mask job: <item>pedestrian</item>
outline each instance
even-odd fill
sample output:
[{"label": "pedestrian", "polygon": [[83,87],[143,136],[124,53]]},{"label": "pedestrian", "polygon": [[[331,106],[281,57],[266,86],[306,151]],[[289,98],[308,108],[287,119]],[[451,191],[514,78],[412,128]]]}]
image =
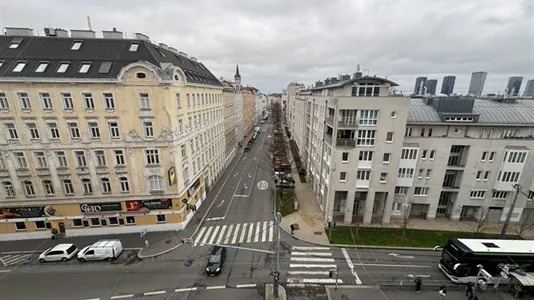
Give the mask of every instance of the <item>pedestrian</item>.
[{"label": "pedestrian", "polygon": [[473,285],[475,285],[471,282],[468,282],[466,288],[466,298],[467,296],[469,300],[469,297],[473,295]]},{"label": "pedestrian", "polygon": [[418,277],[415,279],[416,291],[419,295],[421,289],[422,283],[422,279],[421,277]]},{"label": "pedestrian", "polygon": [[291,235],[293,235],[294,234],[295,226],[296,225],[292,224],[290,226],[291,231]]},{"label": "pedestrian", "polygon": [[478,300],[478,298],[475,294],[471,294],[468,298],[468,300]]},{"label": "pedestrian", "polygon": [[441,285],[439,291],[438,299],[441,300],[443,300],[446,295],[446,287],[445,285]]}]

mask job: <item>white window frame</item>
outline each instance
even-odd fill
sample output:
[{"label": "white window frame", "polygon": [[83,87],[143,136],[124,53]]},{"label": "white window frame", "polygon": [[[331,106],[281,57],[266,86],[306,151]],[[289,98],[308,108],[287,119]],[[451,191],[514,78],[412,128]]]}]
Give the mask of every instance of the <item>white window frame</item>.
[{"label": "white window frame", "polygon": [[42,109],[46,111],[52,111],[53,109],[53,102],[50,93],[46,92],[41,92],[40,91],[39,96],[41,103]]},{"label": "white window frame", "polygon": [[87,124],[89,132],[91,139],[101,139],[101,132],[99,126],[99,121],[95,119],[91,119],[87,121]]},{"label": "white window frame", "polygon": [[[108,120],[108,127],[110,139],[119,139],[121,138],[120,129],[120,125],[118,121],[116,120]],[[117,126],[113,126],[114,123]]]},{"label": "white window frame", "polygon": [[428,196],[429,188],[427,187],[415,187],[414,190],[414,196],[417,197],[426,197]]},{"label": "white window frame", "polygon": [[100,185],[102,194],[111,194],[112,192],[111,182],[109,178],[105,177],[104,177],[100,179]]},{"label": "white window frame", "polygon": [[30,111],[32,110],[32,106],[31,99],[28,93],[26,92],[17,92],[17,95],[19,99],[20,107],[21,105],[21,110],[26,111]]},{"label": "white window frame", "polygon": [[[383,153],[383,164],[389,164],[391,161],[391,153]],[[384,160],[386,155],[388,156],[388,160],[386,160],[388,161]]]},{"label": "white window frame", "polygon": [[426,177],[426,179],[430,179],[432,174],[432,169],[426,169],[425,179]]},{"label": "white window frame", "polygon": [[380,183],[387,183],[388,175],[388,173],[386,172],[381,172],[380,175]]},{"label": "white window frame", "polygon": [[373,151],[359,151],[359,158],[358,156],[359,161],[373,162],[374,153]]},{"label": "white window frame", "polygon": [[[114,156],[115,167],[116,166],[124,166],[126,165],[125,156],[124,150],[120,149],[115,149],[117,150],[113,150]],[[122,161],[122,164],[119,163]]]},{"label": "white window frame", "polygon": [[75,193],[74,186],[71,179],[65,179],[63,180],[62,181],[62,185],[63,191],[65,195],[74,195]]},{"label": "white window frame", "polygon": [[55,154],[57,163],[57,167],[63,168],[67,168],[68,167],[68,163],[67,156],[65,152],[66,151],[55,151]]},{"label": "white window frame", "polygon": [[176,93],[175,96],[176,94],[177,108],[178,109],[182,109],[182,106],[180,93]]},{"label": "white window frame", "polygon": [[53,184],[51,180],[42,180],[43,191],[46,196],[51,196],[55,195],[55,192]]},{"label": "white window frame", "polygon": [[63,92],[65,93],[61,93],[63,108],[66,111],[70,111],[74,110],[74,102],[72,96],[72,94],[67,92]]},{"label": "white window frame", "polygon": [[435,156],[436,150],[430,150],[429,159],[430,160],[434,160],[435,158]]},{"label": "white window frame", "polygon": [[40,134],[38,126],[36,122],[34,121],[26,121],[25,124],[28,131],[28,137],[29,139],[34,141],[36,140],[40,140]]},{"label": "white window frame", "polygon": [[144,110],[151,110],[151,103],[150,94],[147,92],[140,92],[139,95],[139,104],[141,109]]},{"label": "white window frame", "polygon": [[76,167],[79,168],[86,168],[87,166],[87,160],[86,155],[84,150],[76,150],[75,152],[74,150],[74,155],[76,163]]},{"label": "white window frame", "polygon": [[154,136],[154,128],[153,124],[155,124],[151,121],[143,121],[143,130],[145,138],[153,138]]},{"label": "white window frame", "polygon": [[159,149],[149,149],[145,150],[145,161],[147,165],[159,165],[160,163],[160,153]]},{"label": "white window frame", "polygon": [[37,168],[48,168],[48,164],[46,156],[46,153],[43,151],[37,151],[33,152]]},{"label": "white window frame", "polygon": [[492,194],[492,199],[505,200],[508,198],[509,193],[506,191],[494,191]]},{"label": "white window frame", "polygon": [[114,110],[116,109],[116,105],[115,101],[114,94],[110,92],[103,92],[102,95],[104,108],[107,110]]},{"label": "white window frame", "polygon": [[33,186],[33,182],[30,180],[24,180],[26,181],[22,181],[23,191],[24,189],[24,194],[28,197],[35,197],[36,195],[35,191],[35,187]]},{"label": "white window frame", "polygon": [[149,176],[147,181],[149,186],[149,190],[152,191],[160,191],[164,190],[164,188],[163,177],[158,175],[152,175],[150,176]]},{"label": "white window frame", "polygon": [[52,140],[59,140],[61,139],[59,127],[57,121],[53,120],[47,120],[46,123],[48,131],[49,138]]},{"label": "white window frame", "polygon": [[393,143],[394,141],[395,132],[386,132],[386,143]]},{"label": "white window frame", "polygon": [[6,180],[1,182],[3,193],[6,198],[11,198],[16,197],[16,193],[14,189],[14,187],[11,181]]},{"label": "white window frame", "polygon": [[398,170],[398,174],[397,178],[406,178],[410,179],[414,177],[414,168],[399,168]]},{"label": "white window frame", "polygon": [[122,193],[126,193],[130,192],[129,183],[128,178],[124,176],[120,176],[122,177],[119,177],[119,184],[120,192]]},{"label": "white window frame", "polygon": [[358,170],[356,176],[356,180],[359,181],[366,181],[370,180],[371,172],[371,170]]},{"label": "white window frame", "polygon": [[82,94],[82,99],[85,111],[94,111],[95,109],[95,104],[93,95],[89,92],[85,92],[83,93]]},{"label": "white window frame", "polygon": [[9,122],[4,122],[5,132],[6,130],[6,135],[10,141],[16,141],[20,139],[17,128],[15,123],[11,121],[7,121]]},{"label": "white window frame", "polygon": [[377,126],[378,119],[379,115],[379,110],[359,110],[359,125],[364,126]]},{"label": "white window frame", "polygon": [[181,151],[182,160],[186,159],[187,157],[187,146],[186,144],[182,144],[180,147]]},{"label": "white window frame", "polygon": [[347,172],[340,172],[340,174],[339,181],[345,183],[347,180]]},{"label": "white window frame", "polygon": [[5,111],[9,111],[10,108],[9,104],[9,100],[6,93],[0,91],[0,110]]},{"label": "white window frame", "polygon": [[[27,161],[25,155],[25,153],[21,151],[15,151],[17,152],[13,152],[13,155],[17,164],[16,167],[18,169],[27,169],[28,167]],[[20,154],[22,155],[19,155]]]},{"label": "white window frame", "polygon": [[94,191],[93,188],[92,184],[90,179],[86,178],[83,178],[79,181],[81,182],[82,192],[85,195],[92,195]]},{"label": "white window frame", "polygon": [[[348,163],[350,158],[350,152],[342,152],[341,162],[344,163]],[[347,154],[347,158],[345,161],[343,157],[345,155],[343,154]]]},{"label": "white window frame", "polygon": [[104,150],[94,150],[94,154],[96,167],[106,167],[107,165],[107,161],[106,154]]},{"label": "white window frame", "polygon": [[374,146],[375,144],[376,134],[376,130],[358,130],[357,145],[360,146]]},{"label": "white window frame", "polygon": [[486,191],[487,190],[471,190],[470,193],[470,198],[473,199],[485,199]]},{"label": "white window frame", "polygon": [[68,120],[67,123],[69,134],[71,140],[77,140],[81,139],[81,135],[80,131],[79,124],[76,120]]}]

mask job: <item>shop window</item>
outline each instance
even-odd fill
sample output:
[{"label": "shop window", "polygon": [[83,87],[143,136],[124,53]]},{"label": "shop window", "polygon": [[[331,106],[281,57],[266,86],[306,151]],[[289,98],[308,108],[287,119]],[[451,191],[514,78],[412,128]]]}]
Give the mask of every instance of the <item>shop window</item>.
[{"label": "shop window", "polygon": [[46,225],[44,221],[36,221],[35,224],[35,228],[39,230],[46,229]]},{"label": "shop window", "polygon": [[135,224],[135,217],[133,216],[127,216],[126,219],[126,224]]},{"label": "shop window", "polygon": [[165,223],[166,221],[166,217],[167,216],[163,215],[159,214],[161,215],[156,215],[157,219],[157,222],[160,223]]},{"label": "shop window", "polygon": [[75,227],[83,227],[82,219],[73,219],[72,222],[72,226]]},{"label": "shop window", "polygon": [[123,218],[119,219],[119,225],[124,225],[125,223]]},{"label": "shop window", "polygon": [[103,226],[107,226],[107,220],[106,219],[102,219],[101,221],[101,225]]},{"label": "shop window", "polygon": [[90,219],[91,223],[91,226],[100,226],[100,219],[96,218],[92,218]]},{"label": "shop window", "polygon": [[116,217],[110,217],[109,220],[109,225],[116,225],[120,224],[118,222],[118,218]]},{"label": "shop window", "polygon": [[26,227],[25,222],[17,222],[15,223],[16,229],[17,230],[26,230]]}]

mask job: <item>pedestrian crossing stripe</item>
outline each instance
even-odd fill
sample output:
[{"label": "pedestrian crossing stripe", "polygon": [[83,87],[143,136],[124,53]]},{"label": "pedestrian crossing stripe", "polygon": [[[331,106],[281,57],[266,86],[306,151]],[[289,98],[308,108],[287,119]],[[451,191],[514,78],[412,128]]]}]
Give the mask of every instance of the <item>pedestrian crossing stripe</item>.
[{"label": "pedestrian crossing stripe", "polygon": [[287,282],[288,286],[304,286],[331,284],[342,284],[344,283],[342,279],[330,278],[330,270],[339,268],[328,247],[316,247],[292,246],[288,275]]},{"label": "pedestrian crossing stripe", "polygon": [[236,224],[202,227],[200,231],[193,242],[193,246],[203,246],[206,244],[234,244],[249,243],[272,242],[274,238],[274,221],[259,221],[261,222],[240,223]]},{"label": "pedestrian crossing stripe", "polygon": [[28,259],[31,255],[27,254],[14,254],[12,255],[4,255],[0,256],[0,261],[5,267],[21,263]]}]

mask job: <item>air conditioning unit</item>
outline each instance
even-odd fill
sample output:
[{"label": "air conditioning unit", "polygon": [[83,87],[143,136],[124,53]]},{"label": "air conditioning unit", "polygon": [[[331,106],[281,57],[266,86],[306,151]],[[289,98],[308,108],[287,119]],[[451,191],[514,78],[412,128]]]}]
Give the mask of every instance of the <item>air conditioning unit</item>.
[{"label": "air conditioning unit", "polygon": [[57,36],[56,31],[55,29],[51,28],[44,28],[45,35],[48,36]]}]

